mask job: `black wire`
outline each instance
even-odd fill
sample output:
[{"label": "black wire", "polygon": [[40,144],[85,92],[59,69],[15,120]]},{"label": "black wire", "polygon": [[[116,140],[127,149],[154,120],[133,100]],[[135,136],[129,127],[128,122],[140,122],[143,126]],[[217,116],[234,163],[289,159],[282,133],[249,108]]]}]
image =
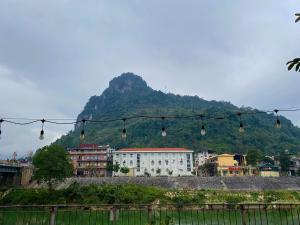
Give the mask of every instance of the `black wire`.
[{"label": "black wire", "polygon": [[[201,117],[201,114],[207,120],[215,119],[216,120],[222,120],[227,119],[238,116],[239,117],[243,115],[253,115],[265,113],[288,112],[293,112],[300,111],[300,107],[296,107],[292,108],[288,108],[271,110],[261,111],[244,111],[242,110],[238,112],[234,112],[224,113],[220,115],[207,115],[200,113],[189,115],[164,115],[166,116],[143,115],[133,114],[133,116],[124,117],[120,118],[108,119],[99,120],[87,119],[83,119],[87,122],[96,123],[103,123],[112,122],[123,121],[123,119],[129,120],[136,119],[160,119],[163,117],[166,119],[190,119],[192,118],[197,119]],[[21,118],[16,118],[9,117],[5,118],[2,118],[4,122],[10,123],[16,125],[22,125],[22,126],[36,123],[41,121],[41,119]],[[56,119],[49,119],[45,120],[45,123],[48,123],[60,125],[72,125],[82,123],[83,120],[69,119],[64,119],[58,118]],[[29,120],[29,122],[16,122],[16,120]],[[75,122],[58,122],[61,121],[69,121],[72,120]]]}]

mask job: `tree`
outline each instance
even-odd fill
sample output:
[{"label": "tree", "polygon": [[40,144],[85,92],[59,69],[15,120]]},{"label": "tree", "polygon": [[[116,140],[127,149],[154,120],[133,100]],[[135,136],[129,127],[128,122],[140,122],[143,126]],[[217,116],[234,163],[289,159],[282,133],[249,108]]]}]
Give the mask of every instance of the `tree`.
[{"label": "tree", "polygon": [[129,168],[125,167],[122,167],[120,170],[120,172],[124,174],[128,174],[129,172]]},{"label": "tree", "polygon": [[[288,69],[289,70],[293,69],[293,67],[295,67],[295,71],[299,71],[300,73],[300,58],[296,58],[292,60],[288,62],[287,61]],[[300,21],[300,13],[296,13],[295,15],[296,17],[295,21],[296,23]]]},{"label": "tree", "polygon": [[279,156],[279,160],[281,168],[281,170],[285,172],[289,171],[289,170],[291,163],[290,156],[288,150],[284,150],[286,151],[281,151]]},{"label": "tree", "polygon": [[260,162],[262,159],[262,155],[261,151],[254,149],[253,150],[249,150],[246,157],[247,164],[253,166],[257,166],[258,162]]},{"label": "tree", "polygon": [[107,167],[107,168],[109,171],[118,172],[120,169],[120,164],[118,163],[114,164],[111,162],[110,162]]},{"label": "tree", "polygon": [[274,160],[271,158],[267,156],[265,156],[262,160],[262,162],[266,164],[270,164],[274,165]]},{"label": "tree", "polygon": [[35,166],[35,170],[33,178],[36,180],[46,182],[50,191],[52,188],[53,182],[62,181],[66,178],[72,176],[72,165],[70,161],[67,153],[61,146],[57,145],[51,145],[38,150],[33,157],[33,165]]}]

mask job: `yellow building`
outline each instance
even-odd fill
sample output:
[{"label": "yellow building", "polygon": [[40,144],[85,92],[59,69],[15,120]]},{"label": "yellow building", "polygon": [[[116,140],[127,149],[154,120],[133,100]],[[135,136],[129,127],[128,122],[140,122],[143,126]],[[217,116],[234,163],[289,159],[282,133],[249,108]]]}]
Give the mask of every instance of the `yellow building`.
[{"label": "yellow building", "polygon": [[[236,160],[236,155],[230,154],[222,154],[209,159],[209,162],[215,164],[216,167],[217,175],[224,176],[243,176],[245,173],[244,168],[239,161]],[[242,155],[241,158],[245,158]],[[244,163],[244,159],[242,160]]]}]

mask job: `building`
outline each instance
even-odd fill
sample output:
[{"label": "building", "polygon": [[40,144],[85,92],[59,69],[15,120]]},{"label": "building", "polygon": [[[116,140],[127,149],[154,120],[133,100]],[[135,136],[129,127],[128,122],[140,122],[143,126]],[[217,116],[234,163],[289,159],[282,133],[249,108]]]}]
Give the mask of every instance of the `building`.
[{"label": "building", "polygon": [[246,158],[242,155],[226,154],[222,154],[211,158],[207,160],[209,165],[210,164],[214,165],[216,173],[218,173],[214,175],[225,176],[242,176],[246,174],[245,159]]},{"label": "building", "polygon": [[99,146],[95,144],[80,144],[78,148],[70,149],[68,151],[70,155],[72,162],[74,170],[74,175],[76,176],[103,177],[108,175],[107,168],[107,163],[108,165],[109,161],[111,158],[110,156],[113,149],[108,146],[110,145],[103,146]]},{"label": "building", "polygon": [[204,165],[207,161],[209,159],[216,156],[216,155],[213,151],[207,150],[206,151],[200,152],[195,154],[194,156],[195,166],[198,167]]},{"label": "building", "polygon": [[262,163],[264,164],[259,164],[258,167],[260,176],[265,177],[279,177],[280,175],[279,171],[279,167],[270,163]]},{"label": "building", "polygon": [[290,160],[291,162],[290,171],[290,175],[293,176],[299,176],[300,174],[300,157],[298,156],[292,156]]},{"label": "building", "polygon": [[119,164],[121,168],[126,166],[129,170],[129,174],[124,174],[119,171],[113,174],[116,176],[125,176],[123,175],[132,176],[191,176],[192,174],[193,162],[192,157],[193,151],[182,148],[126,148],[113,152],[113,164]]}]

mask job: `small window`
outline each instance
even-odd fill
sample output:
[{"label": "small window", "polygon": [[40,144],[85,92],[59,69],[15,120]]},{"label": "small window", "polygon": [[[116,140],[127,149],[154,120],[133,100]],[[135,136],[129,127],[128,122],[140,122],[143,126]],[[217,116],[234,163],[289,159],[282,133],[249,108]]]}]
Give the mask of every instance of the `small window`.
[{"label": "small window", "polygon": [[126,165],[126,161],[124,159],[123,163],[124,167]]},{"label": "small window", "polygon": [[131,159],[130,161],[130,166],[134,165],[133,164],[133,161]]},{"label": "small window", "polygon": [[158,164],[161,165],[161,160],[160,161],[159,159]]},{"label": "small window", "polygon": [[151,163],[152,167],[154,164],[154,160],[152,160]]}]

